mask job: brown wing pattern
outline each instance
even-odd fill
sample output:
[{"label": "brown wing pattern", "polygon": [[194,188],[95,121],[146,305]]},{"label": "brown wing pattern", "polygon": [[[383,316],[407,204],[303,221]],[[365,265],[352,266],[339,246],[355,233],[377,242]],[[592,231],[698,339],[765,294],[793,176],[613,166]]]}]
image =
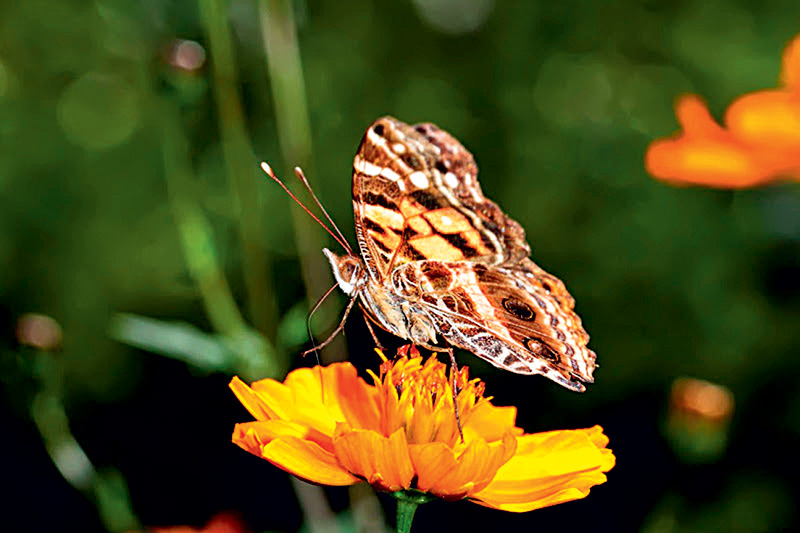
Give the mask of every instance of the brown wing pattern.
[{"label": "brown wing pattern", "polygon": [[392,277],[395,290],[408,296],[420,312],[427,314],[443,337],[451,344],[469,350],[500,368],[523,374],[542,374],[570,389],[584,391],[583,382],[592,382],[596,355],[587,348],[588,337],[573,309],[573,300],[559,280],[542,270],[528,259],[513,268],[479,264],[422,261],[408,264],[395,271]]},{"label": "brown wing pattern", "polygon": [[477,180],[477,167],[471,154],[453,137],[431,124],[408,125],[390,117],[384,117],[372,124],[364,136],[354,160],[353,197],[357,236],[363,259],[373,279],[379,281],[386,279],[393,268],[413,260],[434,259],[453,261],[467,260],[490,264],[514,263],[530,254],[522,227],[503,213],[497,205],[484,197]]},{"label": "brown wing pattern", "polygon": [[538,267],[528,257],[530,253],[523,228],[483,195],[477,180],[477,167],[471,154],[454,138],[430,123],[410,126],[387,116],[370,125],[354,158],[353,197],[358,243],[371,281],[361,298],[383,326],[403,337],[414,339],[408,325],[430,324],[420,338],[436,342],[437,331],[451,344],[471,351],[498,367],[522,374],[541,374],[577,392],[585,389],[581,382],[592,382],[596,354],[587,348],[588,337],[573,309],[574,302],[561,281]]}]

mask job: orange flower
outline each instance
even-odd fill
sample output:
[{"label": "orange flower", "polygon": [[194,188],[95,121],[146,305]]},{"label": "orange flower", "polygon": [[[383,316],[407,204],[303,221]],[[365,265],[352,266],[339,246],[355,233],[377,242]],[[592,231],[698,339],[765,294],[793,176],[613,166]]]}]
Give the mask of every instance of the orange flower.
[{"label": "orange flower", "polygon": [[725,114],[725,129],[715,122],[704,102],[697,95],[684,95],[676,103],[676,117],[683,131],[672,138],[656,140],[648,147],[645,163],[648,172],[657,178],[673,183],[694,184],[725,188],[743,188],[759,185],[782,178],[800,179],[800,34],[786,48],[783,55],[780,87],[742,95],[730,105]]},{"label": "orange flower", "polygon": [[458,407],[463,427],[464,441],[460,437],[453,406],[452,390],[445,366],[432,356],[425,363],[417,350],[405,348],[394,361],[383,361],[379,376],[369,372],[375,385],[368,385],[349,363],[294,370],[282,383],[266,378],[249,387],[235,377],[230,388],[257,421],[237,424],[232,441],[244,449],[305,480],[326,485],[349,485],[365,480],[378,490],[393,492],[409,489],[451,500],[468,498],[479,504],[503,510],[521,512],[585,497],[591,487],[606,481],[605,474],[616,462],[601,427],[526,435],[515,426],[516,408],[494,406],[483,396],[484,386],[478,379],[469,380],[467,367],[457,374]]}]

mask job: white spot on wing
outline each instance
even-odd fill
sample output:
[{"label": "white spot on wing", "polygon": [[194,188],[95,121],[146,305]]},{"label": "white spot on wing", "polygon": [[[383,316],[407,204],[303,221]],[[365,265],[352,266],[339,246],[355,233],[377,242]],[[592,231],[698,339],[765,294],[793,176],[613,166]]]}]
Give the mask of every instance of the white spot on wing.
[{"label": "white spot on wing", "polygon": [[448,187],[452,188],[456,188],[459,184],[459,182],[456,176],[453,172],[447,172],[444,177],[444,179]]},{"label": "white spot on wing", "polygon": [[396,143],[392,145],[392,148],[396,154],[402,154],[406,152],[406,147],[404,144],[400,143]]},{"label": "white spot on wing", "polygon": [[364,173],[370,176],[375,176],[379,175],[382,169],[380,166],[371,163],[367,161],[364,161]]},{"label": "white spot on wing", "polygon": [[409,178],[412,184],[416,187],[422,189],[429,187],[429,181],[427,177],[422,171],[417,171],[410,174]]},{"label": "white spot on wing", "polygon": [[385,167],[381,170],[380,175],[392,181],[397,181],[400,177],[400,175],[390,168],[386,167]]},{"label": "white spot on wing", "polygon": [[448,225],[452,224],[452,219],[449,217],[445,215],[446,216],[441,216],[440,221],[443,225]]}]

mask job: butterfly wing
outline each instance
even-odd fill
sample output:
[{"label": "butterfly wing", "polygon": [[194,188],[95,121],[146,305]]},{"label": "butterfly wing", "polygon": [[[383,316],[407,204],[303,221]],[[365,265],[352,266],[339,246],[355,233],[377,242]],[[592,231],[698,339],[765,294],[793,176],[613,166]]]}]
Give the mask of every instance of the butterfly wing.
[{"label": "butterfly wing", "polygon": [[408,296],[418,311],[427,315],[441,335],[451,344],[470,351],[497,367],[521,374],[541,374],[572,390],[584,391],[583,382],[592,382],[596,355],[587,347],[588,337],[577,314],[573,311],[574,301],[560,280],[542,270],[528,258],[513,267],[464,262],[421,261],[407,264],[393,272],[392,281],[397,292]]},{"label": "butterfly wing", "polygon": [[[353,197],[357,236],[363,260],[375,286],[392,287],[393,296],[373,297],[371,310],[386,328],[404,337],[399,310],[387,299],[399,297],[415,313],[427,316],[436,330],[451,344],[469,350],[499,367],[521,374],[542,374],[573,390],[585,390],[581,382],[592,382],[596,354],[587,348],[588,337],[573,309],[574,302],[561,281],[539,268],[528,258],[530,251],[523,228],[483,195],[477,180],[477,167],[471,154],[453,136],[431,124],[408,125],[386,116],[373,123],[364,136],[354,160]],[[373,309],[381,300],[391,308],[392,314]]]},{"label": "butterfly wing", "polygon": [[501,264],[519,261],[531,254],[522,227],[503,213],[497,205],[484,197],[477,180],[477,167],[471,154],[448,133],[431,124],[408,125],[390,117],[384,117],[371,124],[364,136],[354,159],[353,196],[357,239],[366,266],[374,281],[383,282],[394,268],[411,261],[430,259],[453,261],[467,260],[489,264]]}]

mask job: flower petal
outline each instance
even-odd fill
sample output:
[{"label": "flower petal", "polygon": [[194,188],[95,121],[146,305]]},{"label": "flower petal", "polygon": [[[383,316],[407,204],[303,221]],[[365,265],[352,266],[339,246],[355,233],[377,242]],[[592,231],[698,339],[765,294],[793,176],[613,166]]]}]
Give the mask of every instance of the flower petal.
[{"label": "flower petal", "polygon": [[798,35],[788,44],[783,53],[781,73],[781,82],[787,87],[796,91],[800,91],[800,35]]},{"label": "flower petal", "polygon": [[494,479],[484,490],[471,496],[479,504],[507,511],[522,512],[585,497],[591,487],[606,481],[605,473],[614,466],[615,459],[610,450],[605,449],[607,440],[598,426],[587,430],[560,431],[528,435],[517,438],[518,447],[515,456],[499,469]]},{"label": "flower petal", "polygon": [[294,437],[281,437],[261,446],[260,455],[276,466],[300,478],[313,483],[335,486],[351,485],[361,481],[341,466],[334,455],[315,443]]},{"label": "flower petal", "polygon": [[[776,152],[775,156],[786,158],[785,164],[790,167],[794,164],[800,164],[800,158],[796,151],[800,149],[800,95],[788,91],[778,90],[767,90],[744,95],[731,104],[726,113],[725,121],[731,133],[744,142],[767,147]],[[783,165],[783,161],[772,161],[772,164]],[[782,154],[782,150],[789,151]]]},{"label": "flower petal", "polygon": [[727,132],[715,121],[702,98],[693,94],[688,94],[679,97],[675,105],[675,114],[679,124],[684,131],[686,136],[695,137],[706,137],[725,136]]},{"label": "flower petal", "polygon": [[328,452],[333,453],[333,447],[331,438],[305,425],[281,420],[268,420],[236,424],[233,434],[232,441],[244,449],[256,455],[261,455],[261,447],[278,438],[287,437],[293,437],[316,443]]},{"label": "flower petal", "polygon": [[669,182],[704,185],[715,187],[739,188],[753,186],[770,180],[772,168],[764,168],[754,153],[745,149],[734,141],[722,141],[715,139],[691,139],[684,137],[677,140],[670,139],[655,141],[648,147],[645,162],[647,171],[655,177]]},{"label": "flower petal", "polygon": [[[490,442],[502,439],[509,429],[515,427],[515,423],[517,411],[516,407],[511,406],[507,407],[502,407],[494,406],[486,400],[477,405],[472,411],[469,417],[464,424],[465,429],[469,428],[474,429],[476,433],[480,434],[483,439]],[[520,428],[519,433],[523,432]]]},{"label": "flower petal", "polygon": [[460,499],[481,490],[492,481],[500,467],[512,457],[516,448],[516,440],[512,433],[508,431],[501,441],[489,443],[480,438],[472,438],[458,454],[452,447],[440,442],[410,446],[410,454],[418,477],[416,487],[420,491],[432,493],[445,499]]},{"label": "flower petal", "polygon": [[414,474],[414,470],[409,453],[404,429],[397,430],[388,438],[370,430],[351,429],[345,424],[341,424],[337,427],[334,445],[336,456],[343,467],[355,475],[365,479],[377,489],[392,492],[409,488]]},{"label": "flower petal", "polygon": [[280,418],[277,413],[273,410],[265,399],[260,395],[256,393],[242,381],[238,376],[234,376],[229,385],[237,398],[250,413],[258,420],[266,420],[274,418]]},{"label": "flower petal", "polygon": [[301,368],[290,372],[283,384],[269,378],[255,382],[249,387],[236,377],[231,381],[231,387],[237,397],[257,420],[277,419],[288,420],[306,425],[332,437],[337,422],[347,421],[355,427],[374,427],[378,425],[377,392],[358,377],[355,367],[348,363],[337,363],[327,367]]}]

